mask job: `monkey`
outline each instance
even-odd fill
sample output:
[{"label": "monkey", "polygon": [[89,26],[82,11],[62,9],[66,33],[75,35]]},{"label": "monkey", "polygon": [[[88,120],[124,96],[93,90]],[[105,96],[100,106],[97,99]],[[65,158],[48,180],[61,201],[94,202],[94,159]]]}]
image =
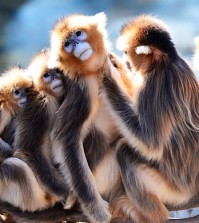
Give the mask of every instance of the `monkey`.
[{"label": "monkey", "polygon": [[[4,159],[11,156],[12,155],[14,151],[12,147],[13,142],[14,138],[15,123],[14,119],[21,108],[25,106],[27,99],[25,90],[28,89],[31,84],[30,78],[24,76],[23,71],[20,67],[21,66],[14,66],[0,76],[0,82],[1,80],[0,89],[0,116],[1,120],[0,125],[0,162],[3,162]],[[24,81],[24,85],[19,83],[19,82],[20,77]],[[25,86],[26,88],[23,87]],[[18,88],[20,87],[21,89]]]},{"label": "monkey", "polygon": [[179,55],[170,36],[167,26],[161,21],[149,15],[142,15],[128,23],[122,28],[117,44],[118,48],[125,52],[128,64],[134,77],[132,83],[133,94],[131,97],[126,90],[121,87],[108,70],[104,71],[103,86],[103,96],[107,106],[119,129],[124,138],[118,142],[116,150],[118,163],[120,168],[122,179],[128,196],[135,208],[135,220],[139,222],[153,222],[164,223],[168,218],[168,206],[172,209],[193,205],[192,200],[197,197],[198,191],[199,168],[198,167],[199,123],[198,84],[195,75],[191,69]]},{"label": "monkey", "polygon": [[29,99],[25,108],[16,118],[17,127],[14,142],[14,147],[16,151],[14,156],[26,162],[32,170],[44,191],[46,191],[47,195],[50,200],[50,203],[54,204],[62,199],[64,200],[67,195],[68,191],[62,179],[61,175],[53,165],[52,163],[51,146],[50,138],[49,136],[54,119],[55,113],[59,106],[59,100],[61,99],[64,89],[63,78],[61,73],[58,69],[51,70],[46,67],[49,55],[49,50],[43,50],[35,56],[27,69],[27,73],[31,76],[34,84],[34,88],[29,95]]},{"label": "monkey", "polygon": [[[77,15],[77,14],[64,17],[56,22],[51,32],[51,54],[48,65],[49,69],[58,68],[63,71],[64,76],[76,84],[76,91],[72,88],[66,92],[64,99],[57,113],[55,124],[51,135],[53,144],[52,149],[55,163],[59,164],[59,168],[70,190],[78,200],[83,211],[90,221],[95,222],[109,222],[111,217],[106,198],[108,193],[109,203],[120,203],[110,199],[115,196],[110,195],[111,189],[119,194],[118,197],[122,194],[124,198],[123,201],[124,206],[119,208],[124,209],[128,212],[132,213],[129,199],[126,196],[121,184],[117,182],[120,177],[115,156],[115,150],[110,146],[112,141],[117,138],[118,134],[114,124],[104,108],[104,105],[100,95],[101,83],[101,71],[102,67],[109,67],[115,72],[115,76],[121,76],[117,70],[117,62],[112,66],[110,59],[117,61],[117,59],[110,56],[109,51],[109,44],[105,28],[106,22],[106,17],[104,13],[100,13],[93,16]],[[103,177],[107,179],[103,181]],[[119,207],[114,207],[115,210]]]}]

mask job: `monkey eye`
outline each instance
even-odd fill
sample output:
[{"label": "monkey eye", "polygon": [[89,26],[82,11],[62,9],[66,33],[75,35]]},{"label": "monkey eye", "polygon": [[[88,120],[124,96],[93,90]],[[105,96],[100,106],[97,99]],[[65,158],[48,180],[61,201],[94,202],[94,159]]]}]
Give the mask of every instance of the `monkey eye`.
[{"label": "monkey eye", "polygon": [[87,37],[87,35],[85,31],[79,30],[75,32],[75,39],[80,41],[84,41]]},{"label": "monkey eye", "polygon": [[125,54],[127,54],[127,51],[124,51]]},{"label": "monkey eye", "polygon": [[65,41],[64,45],[65,47],[69,47],[70,43],[69,41]]},{"label": "monkey eye", "polygon": [[76,34],[77,37],[81,36],[82,32],[83,31],[77,31]]},{"label": "monkey eye", "polygon": [[22,93],[20,89],[15,89],[14,91],[13,89],[13,94],[14,98],[18,99],[19,98],[21,97],[21,93]]},{"label": "monkey eye", "polygon": [[72,43],[67,40],[65,40],[64,45],[64,49],[67,53],[71,53],[73,49],[73,45],[71,44]]},{"label": "monkey eye", "polygon": [[51,80],[51,75],[47,72],[45,73],[44,73],[43,77],[43,81],[46,82],[50,82]]},{"label": "monkey eye", "polygon": [[45,73],[43,76],[46,78],[50,76],[50,74],[49,73]]}]

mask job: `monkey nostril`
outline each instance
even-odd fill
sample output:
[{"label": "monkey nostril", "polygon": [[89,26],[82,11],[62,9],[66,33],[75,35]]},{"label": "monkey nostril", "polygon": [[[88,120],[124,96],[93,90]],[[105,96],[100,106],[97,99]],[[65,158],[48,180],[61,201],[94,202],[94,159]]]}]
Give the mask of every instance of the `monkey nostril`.
[{"label": "monkey nostril", "polygon": [[79,42],[75,40],[74,40],[73,44],[74,44],[75,47],[77,43],[78,45],[79,43]]}]

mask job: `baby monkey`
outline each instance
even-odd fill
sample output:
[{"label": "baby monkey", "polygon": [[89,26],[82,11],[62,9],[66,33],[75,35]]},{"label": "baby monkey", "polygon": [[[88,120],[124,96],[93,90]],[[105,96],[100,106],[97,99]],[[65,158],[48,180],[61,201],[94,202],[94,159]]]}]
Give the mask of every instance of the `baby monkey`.
[{"label": "baby monkey", "polygon": [[27,101],[27,92],[32,85],[32,81],[28,76],[24,74],[24,71],[19,67],[17,66],[12,68],[0,76],[0,163],[6,158],[12,155],[14,151],[12,147],[13,141],[14,140],[15,122],[14,120],[17,114],[20,110],[22,108],[26,105]]},{"label": "baby monkey", "polygon": [[27,104],[23,111],[18,116],[16,120],[17,125],[14,144],[14,148],[17,149],[15,156],[23,160],[28,164],[35,174],[40,183],[49,194],[49,198],[51,198],[53,203],[63,199],[67,196],[68,192],[57,169],[53,166],[51,148],[50,133],[54,120],[55,114],[59,107],[59,101],[63,95],[64,85],[63,77],[60,70],[55,69],[51,70],[46,67],[50,51],[44,50],[35,57],[27,70],[33,80],[34,88],[29,95],[29,99]]}]

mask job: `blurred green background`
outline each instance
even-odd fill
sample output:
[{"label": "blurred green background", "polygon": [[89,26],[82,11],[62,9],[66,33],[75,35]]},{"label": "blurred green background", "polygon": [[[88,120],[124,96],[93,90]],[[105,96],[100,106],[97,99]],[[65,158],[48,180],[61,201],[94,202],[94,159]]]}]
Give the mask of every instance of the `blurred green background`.
[{"label": "blurred green background", "polygon": [[199,0],[0,0],[0,72],[15,64],[20,64],[25,67],[28,65],[35,53],[41,49],[49,46],[49,32],[55,20],[62,16],[74,13],[81,13],[91,15],[103,11],[107,14],[108,19],[108,23],[107,27],[110,39],[112,43],[112,48],[114,52],[120,54],[115,48],[115,42],[122,25],[134,17],[142,13],[148,13],[156,16],[167,24],[170,28],[172,37],[180,54],[191,63],[194,50],[194,44],[193,40],[195,36],[199,35]]}]

